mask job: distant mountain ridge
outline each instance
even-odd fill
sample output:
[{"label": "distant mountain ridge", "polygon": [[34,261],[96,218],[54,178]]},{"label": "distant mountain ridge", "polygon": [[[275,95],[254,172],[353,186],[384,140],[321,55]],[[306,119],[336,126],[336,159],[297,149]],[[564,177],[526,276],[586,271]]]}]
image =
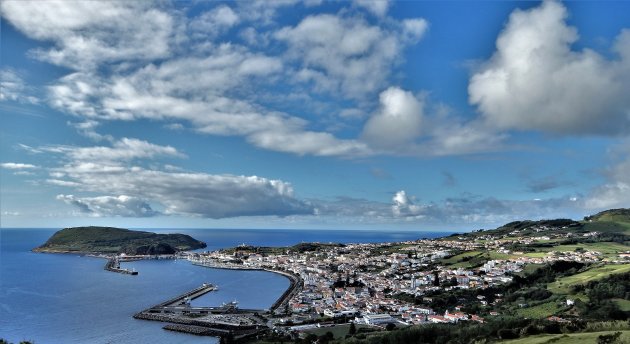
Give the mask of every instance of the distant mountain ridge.
[{"label": "distant mountain ridge", "polygon": [[101,227],[91,226],[89,227],[78,227],[66,228],[58,231],[42,245],[34,249],[35,252],[66,253],[105,253],[109,254],[120,253],[138,255],[171,254],[182,251],[207,247],[205,243],[184,234],[160,234],[149,232],[110,227]]}]

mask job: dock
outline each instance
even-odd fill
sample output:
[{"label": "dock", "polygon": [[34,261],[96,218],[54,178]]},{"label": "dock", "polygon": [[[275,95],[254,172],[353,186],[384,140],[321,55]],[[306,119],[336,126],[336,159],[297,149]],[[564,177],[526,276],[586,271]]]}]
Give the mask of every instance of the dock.
[{"label": "dock", "polygon": [[235,339],[240,339],[255,335],[268,329],[265,318],[260,315],[269,311],[265,310],[251,309],[239,309],[236,304],[230,303],[215,307],[191,307],[191,301],[217,289],[215,285],[205,282],[203,285],[180,295],[153,306],[132,316],[136,319],[165,322],[170,323],[162,327],[167,330],[207,336],[229,337]]},{"label": "dock", "polygon": [[189,301],[193,300],[202,296],[212,291],[218,290],[215,285],[209,283],[205,283],[199,287],[178,296],[161,303],[150,308],[151,309],[155,309],[172,307],[183,306],[189,305]]},{"label": "dock", "polygon": [[124,269],[120,267],[120,263],[119,258],[115,257],[113,258],[109,258],[106,263],[104,269],[108,271],[125,274],[134,275],[138,275],[138,272],[134,270]]}]

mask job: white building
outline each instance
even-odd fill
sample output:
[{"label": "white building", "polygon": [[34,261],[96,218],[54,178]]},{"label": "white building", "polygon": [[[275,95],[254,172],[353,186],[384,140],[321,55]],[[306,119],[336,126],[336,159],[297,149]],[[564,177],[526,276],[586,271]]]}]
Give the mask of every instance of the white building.
[{"label": "white building", "polygon": [[364,322],[369,325],[377,325],[391,323],[395,322],[395,320],[388,314],[371,314],[367,315],[364,315],[363,318]]}]

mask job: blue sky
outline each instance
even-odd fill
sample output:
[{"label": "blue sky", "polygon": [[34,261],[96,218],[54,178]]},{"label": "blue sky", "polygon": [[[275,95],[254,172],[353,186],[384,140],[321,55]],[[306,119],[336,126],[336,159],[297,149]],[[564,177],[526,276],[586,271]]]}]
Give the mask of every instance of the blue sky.
[{"label": "blue sky", "polygon": [[492,227],[517,219],[566,217],[579,218],[603,209],[630,206],[630,3],[621,1],[540,2],[406,1],[310,1],[178,2],[10,1],[2,1],[0,95],[1,226],[6,227],[59,227],[90,224],[135,227],[281,228],[463,230]]}]

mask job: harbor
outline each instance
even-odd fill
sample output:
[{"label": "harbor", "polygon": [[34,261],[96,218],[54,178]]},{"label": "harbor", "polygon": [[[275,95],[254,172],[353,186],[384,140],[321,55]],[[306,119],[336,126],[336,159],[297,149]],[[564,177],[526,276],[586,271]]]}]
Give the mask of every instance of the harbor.
[{"label": "harbor", "polygon": [[[267,331],[270,317],[282,314],[287,307],[289,300],[303,288],[303,282],[299,275],[284,271],[262,269],[266,271],[276,273],[288,278],[291,284],[278,299],[267,309],[247,309],[239,308],[237,302],[228,302],[220,306],[208,307],[197,307],[192,305],[191,301],[208,293],[218,290],[216,285],[209,283],[205,283],[194,289],[144,310],[134,315],[134,319],[157,321],[169,323],[162,328],[166,330],[205,336],[216,336],[233,340],[240,340],[254,336]],[[262,270],[260,269],[246,269],[229,265],[204,264],[199,262],[192,262],[196,265],[216,269],[243,270]]]},{"label": "harbor", "polygon": [[137,313],[133,317],[137,319],[165,322],[169,323],[162,328],[166,330],[205,336],[212,336],[237,340],[253,336],[267,329],[267,319],[261,315],[269,310],[251,309],[240,309],[237,302],[231,302],[215,307],[191,307],[191,301],[217,289],[216,285],[205,283],[199,287]]}]

